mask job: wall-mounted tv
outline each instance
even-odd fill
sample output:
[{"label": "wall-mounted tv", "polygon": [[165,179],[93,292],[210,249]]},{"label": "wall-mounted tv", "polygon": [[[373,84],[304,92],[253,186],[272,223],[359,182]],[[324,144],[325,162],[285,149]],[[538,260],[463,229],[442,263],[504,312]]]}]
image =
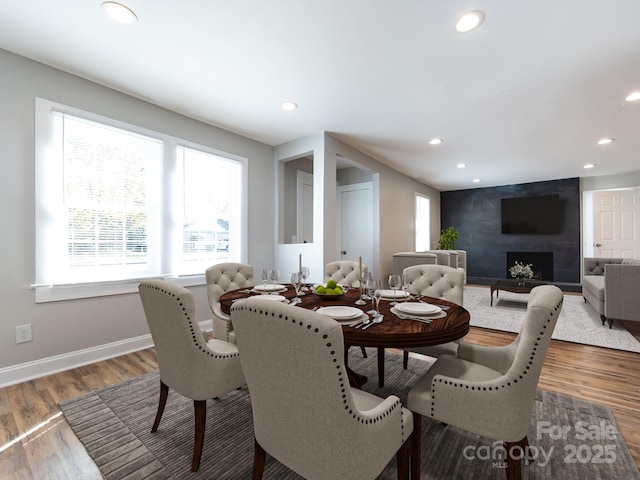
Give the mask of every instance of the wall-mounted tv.
[{"label": "wall-mounted tv", "polygon": [[502,234],[553,234],[560,233],[561,229],[561,221],[560,202],[559,195],[543,195],[545,196],[506,198],[501,199],[501,210]]}]

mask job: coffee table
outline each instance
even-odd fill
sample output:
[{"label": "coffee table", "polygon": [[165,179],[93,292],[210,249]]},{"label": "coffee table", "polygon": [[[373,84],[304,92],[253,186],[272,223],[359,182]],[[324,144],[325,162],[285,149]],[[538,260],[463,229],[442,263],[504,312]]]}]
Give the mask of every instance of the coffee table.
[{"label": "coffee table", "polygon": [[527,279],[524,286],[518,286],[518,279],[502,279],[504,280],[499,280],[492,284],[490,288],[491,301],[490,305],[493,306],[493,293],[496,292],[496,301],[498,298],[500,290],[521,294],[527,294],[531,292],[531,290],[537,286],[544,285],[549,285],[549,282]]}]

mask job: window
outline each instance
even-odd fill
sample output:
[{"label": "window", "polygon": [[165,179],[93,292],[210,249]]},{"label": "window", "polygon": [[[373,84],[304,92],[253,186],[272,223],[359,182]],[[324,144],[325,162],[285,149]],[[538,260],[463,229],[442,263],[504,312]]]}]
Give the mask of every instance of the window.
[{"label": "window", "polygon": [[243,250],[243,217],[246,161],[196,146],[172,137],[100,117],[37,98],[36,108],[36,301],[48,301],[135,291],[140,278],[198,275],[200,284],[207,266],[224,261],[240,261]]},{"label": "window", "polygon": [[424,251],[430,249],[430,198],[417,194],[416,193],[415,216],[415,251]]}]

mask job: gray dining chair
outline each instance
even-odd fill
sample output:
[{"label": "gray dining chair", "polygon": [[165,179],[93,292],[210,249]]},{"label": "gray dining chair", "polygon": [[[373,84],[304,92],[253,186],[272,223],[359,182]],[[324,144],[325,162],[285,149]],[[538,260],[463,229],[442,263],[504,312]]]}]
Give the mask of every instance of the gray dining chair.
[{"label": "gray dining chair", "polygon": [[[366,273],[368,269],[367,265],[355,261],[347,260],[342,260],[340,261],[331,262],[325,265],[325,273],[324,275],[325,281],[332,279],[338,283],[348,287],[359,288],[360,284],[360,267],[362,267],[362,274]],[[362,354],[367,359],[367,353],[365,347],[360,346]]]},{"label": "gray dining chair", "polygon": [[493,347],[465,343],[460,344],[456,357],[449,355],[442,355],[413,386],[408,395],[408,407],[414,412],[415,440],[411,462],[412,478],[420,478],[420,434],[422,417],[442,422],[494,440],[505,442],[507,452],[519,452],[507,456],[507,479],[521,479],[520,455],[528,445],[527,437],[539,376],[555,325],[562,307],[563,297],[562,291],[557,286],[545,285],[534,288],[530,295],[525,316],[519,334],[510,345]]},{"label": "gray dining chair", "polygon": [[[445,300],[463,306],[464,292],[464,273],[461,269],[440,265],[429,265],[425,264],[408,267],[404,269],[403,274],[409,280],[409,294],[416,296],[425,296]],[[432,357],[438,357],[444,354],[456,355],[460,341],[454,341],[439,345],[423,347],[414,347],[410,349],[405,349],[403,353],[403,365],[406,370],[408,365],[409,351]]]},{"label": "gray dining chair", "polygon": [[402,407],[399,397],[391,395],[384,399],[350,386],[346,368],[342,326],[329,317],[310,310],[257,298],[237,302],[232,306],[231,315],[252,405],[255,438],[254,449],[253,480],[261,480],[265,464],[266,453],[304,478],[319,480],[352,479],[375,479],[395,455],[397,459],[398,478],[408,478],[407,454],[410,448],[413,428],[411,412]]},{"label": "gray dining chair", "polygon": [[229,315],[222,312],[220,305],[219,299],[222,294],[228,291],[243,288],[250,288],[254,287],[253,266],[246,264],[229,262],[217,264],[208,268],[205,273],[208,300],[212,315],[213,331],[214,338],[227,341],[234,343],[235,339],[233,331],[233,327]]},{"label": "gray dining chair", "polygon": [[160,396],[155,420],[151,432],[157,432],[165,407],[170,389],[194,401],[195,437],[191,472],[196,472],[199,467],[204,441],[206,418],[206,401],[211,398],[220,397],[244,385],[245,382],[236,345],[225,341],[216,339],[208,340],[201,330],[196,318],[196,309],[193,294],[186,288],[164,280],[146,280],[139,285],[139,292],[146,318],[157,353],[160,377]]}]

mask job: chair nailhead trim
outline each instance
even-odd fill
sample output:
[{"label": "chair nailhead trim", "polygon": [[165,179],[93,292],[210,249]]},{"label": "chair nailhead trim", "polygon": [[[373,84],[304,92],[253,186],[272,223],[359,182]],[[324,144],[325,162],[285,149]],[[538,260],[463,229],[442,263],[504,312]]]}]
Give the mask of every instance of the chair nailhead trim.
[{"label": "chair nailhead trim", "polygon": [[152,288],[164,294],[169,295],[176,300],[176,301],[181,308],[183,315],[186,319],[194,343],[200,352],[210,357],[223,359],[232,358],[239,356],[239,353],[225,354],[217,354],[201,343],[205,340],[203,338],[198,339],[199,336],[195,334],[195,328],[193,319],[190,318],[182,300],[174,294],[164,289],[154,286],[153,287],[143,284],[143,288]]},{"label": "chair nailhead trim", "polygon": [[[517,378],[510,377],[513,379],[504,384],[486,387],[477,387],[473,385],[470,385],[462,381],[457,382],[441,378],[433,379],[436,381],[432,384],[431,391],[431,416],[434,417],[435,413],[436,391],[435,382],[453,386],[453,387],[469,389],[473,391],[493,391],[497,392],[501,389],[517,384],[519,379],[524,381],[524,377],[528,372],[533,364],[539,343],[545,336],[545,330],[547,330],[547,325],[543,325],[542,330],[534,343],[529,359],[528,365],[525,366],[525,370],[520,374],[516,374]],[[553,312],[549,312],[549,318],[546,319],[546,324],[550,323],[555,315],[558,316],[554,312],[558,312],[562,306],[562,300],[554,307]]]},{"label": "chair nailhead trim", "polygon": [[[337,356],[335,349],[331,349],[333,343],[327,342],[325,346],[329,349],[329,355],[333,357],[331,362],[336,363],[339,387],[344,408],[353,419],[362,424],[374,424],[389,416],[391,412],[401,407],[401,403],[399,399],[394,402],[389,408],[374,418],[370,419],[363,418],[349,403],[347,398],[345,380],[343,376],[343,364]],[[250,306],[234,306],[231,310],[244,310],[269,316],[269,312],[264,310],[257,310]],[[316,334],[319,333],[319,328],[315,327],[311,329],[312,325],[302,322],[292,318],[291,323],[300,326],[306,326],[306,331]],[[406,438],[401,415],[401,435],[403,444]],[[278,318],[289,322],[289,317],[279,314]],[[327,340],[329,335],[323,333],[322,339]],[[272,311],[270,316],[275,317]]]}]

